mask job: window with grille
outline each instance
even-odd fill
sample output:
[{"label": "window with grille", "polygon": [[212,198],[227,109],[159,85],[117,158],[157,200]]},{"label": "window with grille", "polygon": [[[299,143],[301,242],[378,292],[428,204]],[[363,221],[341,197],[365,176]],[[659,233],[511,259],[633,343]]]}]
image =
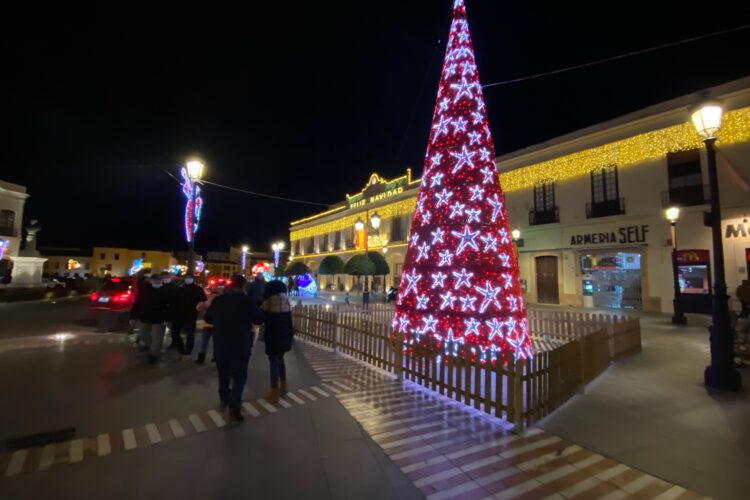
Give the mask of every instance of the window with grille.
[{"label": "window with grille", "polygon": [[698,205],[705,203],[707,201],[704,196],[701,166],[700,154],[698,150],[689,150],[676,153],[669,153],[667,156],[669,191],[669,205],[685,206]]},{"label": "window with grille", "polygon": [[591,173],[592,191],[592,203],[598,203],[613,202],[619,199],[618,179],[616,165],[596,170]]},{"label": "window with grille", "polygon": [[545,182],[547,183],[537,184],[534,188],[534,206],[536,212],[546,212],[554,210],[555,206],[554,182]]}]

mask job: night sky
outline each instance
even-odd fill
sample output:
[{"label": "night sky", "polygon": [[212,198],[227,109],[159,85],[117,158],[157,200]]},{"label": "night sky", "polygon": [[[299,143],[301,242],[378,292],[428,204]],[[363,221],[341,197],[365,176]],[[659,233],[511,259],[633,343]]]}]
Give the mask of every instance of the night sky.
[{"label": "night sky", "polygon": [[[40,246],[85,246],[101,245],[184,250],[182,223],[183,199],[176,183],[162,169],[175,173],[188,155],[199,154],[206,163],[207,180],[239,188],[331,204],[360,189],[372,171],[394,177],[410,166],[420,175],[450,19],[450,0],[362,1],[336,2],[273,2],[249,12],[180,6],[179,11],[77,10],[68,4],[58,11],[5,12],[1,28],[4,51],[1,179],[27,186],[31,195],[24,218],[41,221]],[[605,2],[593,7],[566,2],[540,8],[535,1],[466,0],[480,78],[484,84],[529,75],[750,23],[750,3],[741,8],[718,0],[697,11],[683,2]],[[750,30],[746,30],[568,73],[484,90],[497,154],[502,154],[696,90],[750,75]],[[226,250],[230,244],[246,243],[265,251],[273,240],[288,237],[288,221],[319,211],[321,207],[257,198],[207,185],[203,224],[197,236],[197,250]]]}]

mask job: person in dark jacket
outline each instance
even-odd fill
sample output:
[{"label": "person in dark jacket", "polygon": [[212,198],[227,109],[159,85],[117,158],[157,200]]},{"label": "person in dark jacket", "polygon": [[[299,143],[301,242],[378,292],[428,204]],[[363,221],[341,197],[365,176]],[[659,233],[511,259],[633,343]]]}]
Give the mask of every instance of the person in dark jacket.
[{"label": "person in dark jacket", "polygon": [[141,339],[149,349],[149,362],[154,365],[157,361],[161,352],[166,323],[169,317],[169,300],[168,293],[164,289],[160,274],[151,275],[148,285],[144,285],[137,295],[130,316],[139,320]]},{"label": "person in dark jacket", "polygon": [[269,359],[271,388],[265,399],[272,403],[277,403],[280,397],[287,393],[287,380],[284,359],[285,353],[291,350],[293,337],[293,329],[290,303],[286,293],[287,289],[283,282],[275,280],[266,285],[265,299],[261,306],[264,316],[264,339],[266,347],[265,351]]},{"label": "person in dark jacket", "polygon": [[259,305],[263,301],[265,292],[266,282],[262,273],[258,273],[250,284],[247,288],[247,294],[253,302]]},{"label": "person in dark jacket", "polygon": [[232,278],[231,285],[225,289],[224,294],[216,297],[206,311],[204,319],[213,329],[214,352],[219,376],[219,394],[222,411],[228,408],[231,417],[239,421],[243,420],[240,407],[243,391],[246,383],[248,366],[253,343],[252,325],[262,322],[262,315],[257,305],[253,303],[243,291],[246,281],[243,276],[237,275]]},{"label": "person in dark jacket", "polygon": [[[198,304],[207,300],[206,295],[202,287],[194,283],[194,277],[186,276],[183,282],[183,286],[175,289],[174,294],[172,317],[172,338],[176,339],[178,351],[182,354],[190,355],[193,349],[197,318],[198,312],[196,308]],[[183,331],[186,336],[186,342],[183,343],[181,335]]]}]

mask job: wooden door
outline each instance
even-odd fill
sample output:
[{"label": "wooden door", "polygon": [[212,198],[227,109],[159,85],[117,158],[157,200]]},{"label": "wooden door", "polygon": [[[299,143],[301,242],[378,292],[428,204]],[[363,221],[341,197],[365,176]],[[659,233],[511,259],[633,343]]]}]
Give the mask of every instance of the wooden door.
[{"label": "wooden door", "polygon": [[536,258],[537,303],[559,304],[558,283],[558,268],[556,256],[544,256]]}]

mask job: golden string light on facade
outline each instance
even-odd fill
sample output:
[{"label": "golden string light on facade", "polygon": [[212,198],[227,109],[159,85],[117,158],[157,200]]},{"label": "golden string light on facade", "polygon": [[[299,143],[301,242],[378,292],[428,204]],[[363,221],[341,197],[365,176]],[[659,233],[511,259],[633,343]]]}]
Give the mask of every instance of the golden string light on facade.
[{"label": "golden string light on facade", "polygon": [[[615,164],[620,168],[663,157],[668,153],[702,148],[702,141],[690,122],[640,134],[624,139],[556,158],[543,162],[522,167],[500,174],[500,184],[505,193],[531,188],[542,182],[558,182],[581,176],[589,175],[593,170]],[[725,113],[717,142],[718,146],[727,145],[750,140],[750,106]],[[327,234],[352,228],[357,219],[365,217],[365,210],[342,218],[314,226],[292,231],[290,237],[291,241]],[[378,212],[382,218],[394,217],[413,214],[416,204],[416,196],[393,203],[377,207]],[[292,223],[296,225],[343,210],[346,206],[340,206],[330,210]],[[421,179],[410,179],[409,186],[418,184]]]},{"label": "golden string light on facade", "polygon": [[[359,218],[365,219],[366,211],[362,211],[325,223],[297,230],[291,231],[289,239],[293,241],[301,239],[325,234],[343,230],[351,229]],[[378,214],[384,219],[389,218],[412,214],[416,206],[416,196],[401,200],[397,202],[377,207]]]},{"label": "golden string light on facade", "polygon": [[[644,161],[662,157],[669,153],[702,148],[702,141],[691,123],[686,122],[678,125],[648,132],[539,163],[522,167],[500,174],[500,183],[504,193],[530,188],[542,181],[557,182],[589,174],[594,170],[611,165],[621,167],[633,165]],[[732,144],[750,140],[750,107],[746,107],[725,114],[717,142],[719,146]]]}]

